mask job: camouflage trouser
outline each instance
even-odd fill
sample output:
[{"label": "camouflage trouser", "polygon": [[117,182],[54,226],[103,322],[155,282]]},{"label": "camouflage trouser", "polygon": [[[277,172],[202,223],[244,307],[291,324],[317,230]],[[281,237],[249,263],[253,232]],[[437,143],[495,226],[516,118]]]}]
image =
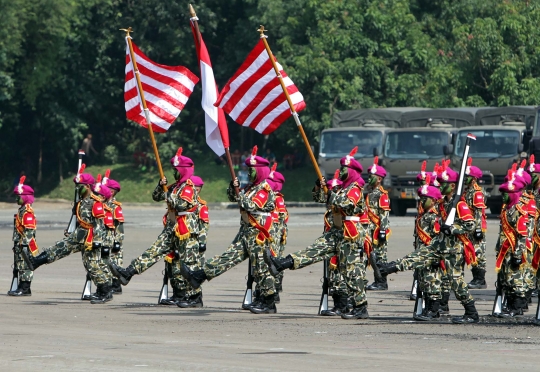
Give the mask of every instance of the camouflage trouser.
[{"label": "camouflage trouser", "polygon": [[344,281],[344,279],[342,276],[340,271],[339,266],[333,269],[329,267],[328,274],[328,278],[329,292],[330,294],[337,293],[337,290],[339,286],[340,282]]},{"label": "camouflage trouser", "polygon": [[486,270],[487,265],[486,262],[486,243],[485,236],[480,242],[476,242],[475,243],[474,238],[471,238],[471,241],[474,242],[475,251],[477,259],[477,268],[482,270]]},{"label": "camouflage trouser", "polygon": [[336,293],[340,296],[344,296],[352,298],[356,306],[367,305],[365,289],[366,277],[366,262],[367,258],[363,255],[363,236],[355,241],[350,241],[343,239],[338,244],[339,267],[340,279],[336,286]]},{"label": "camouflage trouser", "polygon": [[123,247],[116,253],[111,253],[109,258],[109,262],[114,263],[116,266],[123,267]]},{"label": "camouflage trouser", "polygon": [[22,248],[17,244],[14,248],[14,261],[15,267],[18,271],[18,277],[19,281],[24,281],[31,282],[33,278],[33,271],[29,269],[28,265],[24,259],[22,255]]},{"label": "camouflage trouser", "polygon": [[160,260],[172,250],[172,238],[175,236],[173,224],[168,223],[151,247],[146,250],[142,255],[132,261],[131,265],[139,275],[151,267]]},{"label": "camouflage trouser", "polygon": [[467,282],[465,282],[463,269],[465,264],[463,254],[461,253],[443,253],[425,248],[415,251],[401,259],[395,261],[400,271],[411,270],[418,268],[426,268],[443,259],[447,270],[442,275],[443,291],[444,292],[445,283],[450,283],[450,288],[457,298],[463,305],[473,300],[468,290]]},{"label": "camouflage trouser", "polygon": [[516,270],[512,269],[511,264],[512,254],[506,254],[506,255],[502,264],[501,271],[502,279],[503,283],[502,284],[503,290],[506,295],[514,295],[518,297],[525,297],[526,293],[529,288],[525,282],[525,269],[520,269]]},{"label": "camouflage trouser", "polygon": [[527,290],[532,290],[536,289],[537,281],[536,275],[537,275],[533,270],[531,265],[534,254],[534,243],[533,245],[533,249],[532,250],[527,252],[527,262],[524,266],[523,270],[524,280]]},{"label": "camouflage trouser", "polygon": [[[270,233],[274,241],[272,243],[273,250],[278,257],[282,257],[285,250],[286,242],[286,238],[288,233],[288,229],[286,225],[282,226],[278,224],[273,224],[273,228]],[[280,288],[284,274],[284,272],[280,272],[275,278],[276,288]],[[263,258],[259,257],[257,262],[264,262]]]},{"label": "camouflage trouser", "polygon": [[112,285],[112,275],[109,267],[106,263],[101,257],[101,249],[86,249],[82,251],[82,259],[84,266],[92,280],[96,286],[105,284]]},{"label": "camouflage trouser", "polygon": [[343,239],[343,231],[335,229],[330,229],[332,230],[323,233],[320,237],[316,239],[314,243],[304,249],[291,254],[291,256],[294,260],[294,265],[293,270],[299,269],[321,261],[325,259],[329,259],[333,256],[337,254],[337,245],[339,241]]},{"label": "camouflage trouser", "polygon": [[440,268],[434,268],[430,266],[419,269],[419,278],[418,278],[420,289],[423,293],[427,297],[433,300],[438,300],[442,299],[442,281],[443,273]]},{"label": "camouflage trouser", "polygon": [[201,287],[194,289],[191,285],[181,274],[181,264],[184,263],[192,270],[196,270],[200,269],[200,263],[199,242],[197,237],[191,237],[182,241],[175,237],[173,240],[173,249],[178,252],[179,258],[173,260],[172,263],[166,263],[166,269],[171,282],[171,286],[188,296],[196,295],[202,291]]},{"label": "camouflage trouser", "polygon": [[255,228],[247,227],[242,227],[231,244],[225,252],[206,261],[204,268],[206,276],[210,280],[222,274],[245,260],[249,257],[254,271],[254,279],[263,296],[267,296],[275,293],[275,280],[270,274],[267,266],[264,261],[258,259],[267,245],[257,245],[256,238],[258,232]]},{"label": "camouflage trouser", "polygon": [[377,262],[382,263],[386,263],[388,262],[388,258],[387,253],[388,242],[387,241],[383,243],[378,245],[373,244],[373,250],[375,253],[377,257]]},{"label": "camouflage trouser", "polygon": [[75,252],[80,252],[84,248],[84,244],[73,240],[69,238],[71,237],[67,237],[62,240],[55,243],[56,244],[44,250],[47,255],[47,263],[51,263],[66,257]]}]

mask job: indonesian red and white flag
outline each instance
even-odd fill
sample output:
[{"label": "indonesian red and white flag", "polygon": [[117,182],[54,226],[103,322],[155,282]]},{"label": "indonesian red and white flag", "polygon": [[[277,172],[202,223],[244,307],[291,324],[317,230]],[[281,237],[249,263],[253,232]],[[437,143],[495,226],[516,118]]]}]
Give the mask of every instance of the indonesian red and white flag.
[{"label": "indonesian red and white flag", "polygon": [[218,89],[215,80],[213,70],[208,51],[202,38],[198,39],[196,30],[191,22],[192,30],[194,37],[199,60],[201,76],[202,92],[202,99],[201,104],[205,114],[205,128],[206,140],[209,147],[219,156],[225,154],[225,148],[229,148],[229,141],[228,130],[225,115],[222,109],[214,106],[218,96]]},{"label": "indonesian red and white flag", "polygon": [[[158,64],[151,60],[132,42],[133,49],[144,95],[153,131],[158,132],[166,132],[180,114],[199,79],[193,73],[183,66],[169,66]],[[124,96],[127,119],[134,121],[146,128],[147,124],[131,59],[128,42],[126,37],[126,62]]]},{"label": "indonesian red and white flag", "polygon": [[[263,42],[261,39],[234,75],[222,90],[215,105],[222,108],[234,120],[240,125],[252,128],[265,135],[273,132],[288,118],[292,115],[290,108]],[[302,111],[306,106],[302,95],[292,81],[283,70],[282,66],[276,62],[281,75],[296,111]]]}]

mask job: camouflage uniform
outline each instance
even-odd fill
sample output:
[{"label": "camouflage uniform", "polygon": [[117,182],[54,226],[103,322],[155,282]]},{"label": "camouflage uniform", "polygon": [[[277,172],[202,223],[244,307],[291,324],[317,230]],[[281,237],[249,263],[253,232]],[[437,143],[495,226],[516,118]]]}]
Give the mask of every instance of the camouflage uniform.
[{"label": "camouflage uniform", "polygon": [[123,252],[124,230],[124,217],[122,208],[120,203],[113,197],[108,204],[111,209],[112,207],[112,212],[114,220],[113,245],[112,252],[109,260],[118,266],[123,267]]},{"label": "camouflage uniform", "polygon": [[106,239],[106,233],[103,220],[105,213],[103,208],[103,204],[100,198],[92,193],[90,195],[79,202],[76,207],[77,223],[76,229],[69,235],[61,241],[58,241],[55,245],[48,248],[44,251],[47,257],[47,263],[51,263],[63,258],[75,252],[82,252],[82,258],[84,266],[95,285],[112,284],[112,275],[107,264],[101,260],[101,246]]},{"label": "camouflage uniform", "polygon": [[22,246],[28,246],[34,256],[39,251],[35,240],[36,226],[37,222],[34,213],[33,209],[30,204],[25,204],[20,207],[14,217],[14,223],[13,238],[14,248],[13,246],[15,269],[18,269],[18,280],[20,281],[31,282],[33,278],[33,272],[23,258]]},{"label": "camouflage uniform", "polygon": [[193,228],[189,241],[185,245],[175,237],[173,245],[175,251],[178,251],[179,257],[169,261],[170,253],[166,258],[167,262],[166,269],[171,279],[171,285],[181,293],[186,296],[194,296],[202,291],[200,287],[195,290],[181,274],[181,264],[182,262],[189,266],[192,270],[198,269],[204,265],[204,251],[201,251],[201,247],[206,247],[207,237],[209,226],[208,208],[206,201],[198,198],[197,210],[194,212],[197,219],[197,226]]},{"label": "camouflage uniform", "polygon": [[[512,258],[523,259],[527,251],[527,243],[529,232],[528,222],[527,205],[520,202],[509,208],[504,207],[501,216],[501,226],[499,234],[499,238],[496,247],[496,252],[497,256],[496,263],[496,270],[501,274],[503,291],[507,295],[524,298],[528,289],[525,279],[525,272],[522,267],[515,269],[511,264]],[[526,260],[523,264],[527,265]]]},{"label": "camouflage uniform", "polygon": [[265,232],[269,232],[272,222],[271,213],[275,208],[275,194],[265,180],[257,185],[249,186],[237,196],[233,188],[229,187],[226,192],[231,202],[239,202],[242,216],[239,231],[231,244],[225,252],[206,261],[203,268],[207,279],[210,280],[222,274],[245,260],[249,257],[253,268],[254,278],[262,296],[266,297],[275,294],[275,279],[269,272],[266,263],[260,260],[265,247],[270,244],[270,235],[265,236]]},{"label": "camouflage uniform", "polygon": [[185,255],[185,251],[190,251],[194,245],[198,246],[196,239],[191,239],[191,231],[198,232],[198,220],[194,213],[196,211],[198,194],[195,189],[190,179],[179,185],[176,183],[165,193],[162,187],[159,184],[154,191],[152,197],[154,201],[160,201],[167,200],[169,209],[164,218],[164,229],[153,244],[140,256],[132,261],[131,264],[137,274],[141,274],[152,266],[162,258],[175,249],[181,254]]},{"label": "camouflage uniform", "polygon": [[[288,231],[287,223],[289,216],[283,195],[279,192],[275,192],[276,198],[276,207],[272,214],[273,222],[270,233],[272,237],[273,250],[278,257],[282,257],[285,249]],[[285,274],[282,272],[277,276],[275,277],[276,285],[276,289],[281,292],[283,276]],[[263,257],[259,256],[258,262],[264,262]]]},{"label": "camouflage uniform", "polygon": [[[527,289],[531,291],[536,289],[536,273],[532,268],[532,262],[534,255],[534,251],[535,227],[538,213],[536,203],[534,192],[525,191],[524,189],[521,200],[528,215],[528,234],[526,244],[526,250],[524,255],[527,262],[522,269],[523,269],[523,276]],[[535,239],[539,240],[538,237]]]},{"label": "camouflage uniform", "polygon": [[367,257],[363,254],[365,231],[360,221],[360,216],[366,211],[361,187],[354,181],[348,187],[341,189],[337,193],[331,190],[328,205],[332,208],[333,218],[333,227],[329,230],[324,232],[314,243],[303,250],[290,254],[294,261],[294,269],[299,269],[325,259],[330,259],[333,255],[338,255],[340,281],[334,282],[335,291],[339,296],[352,297],[356,307],[368,304],[365,293],[365,273]]},{"label": "camouflage uniform", "polygon": [[[474,219],[468,207],[465,202],[460,201],[457,208],[455,221],[451,228],[451,235],[447,236],[440,234],[433,240],[429,246],[422,247],[416,251],[396,261],[397,268],[401,271],[427,267],[435,265],[440,262],[443,266],[443,292],[444,290],[444,283],[450,283],[450,287],[459,301],[464,305],[474,301],[468,290],[468,286],[464,279],[463,269],[466,262],[465,255],[467,255],[467,262],[474,258],[474,248],[470,242],[471,250],[465,249],[465,245],[462,240],[468,240],[468,234],[473,231],[475,226]],[[442,206],[451,207],[451,201],[446,201]],[[446,217],[444,214],[442,220]]]},{"label": "camouflage uniform", "polygon": [[[379,263],[387,263],[387,248],[388,244],[387,241],[390,235],[389,220],[390,204],[387,191],[382,188],[382,186],[379,186],[366,195],[366,204],[368,208],[368,214],[370,221],[370,229],[371,241]],[[380,242],[378,237],[380,231],[386,232],[387,239],[384,242]]]},{"label": "camouflage uniform", "polygon": [[[440,220],[436,207],[433,207],[426,211],[419,207],[419,214],[416,221],[415,228],[415,249],[419,251],[429,250],[433,250],[432,241],[437,238],[440,232]],[[430,300],[442,300],[442,271],[439,267],[425,266],[419,269],[418,280],[420,289]]]},{"label": "camouflage uniform", "polygon": [[469,239],[474,243],[477,260],[477,269],[486,270],[486,241],[485,234],[487,225],[486,222],[485,209],[486,207],[485,202],[486,196],[485,191],[475,183],[466,189],[465,192],[464,198],[472,213],[475,221],[475,230],[482,230],[482,239],[477,240],[474,235],[474,231],[470,234]]}]

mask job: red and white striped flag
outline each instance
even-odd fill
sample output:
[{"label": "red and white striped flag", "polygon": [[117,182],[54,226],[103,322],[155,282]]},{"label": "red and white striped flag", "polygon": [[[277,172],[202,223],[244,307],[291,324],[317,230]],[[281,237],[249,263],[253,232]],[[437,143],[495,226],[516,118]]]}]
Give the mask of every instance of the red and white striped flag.
[{"label": "red and white striped flag", "polygon": [[[234,75],[222,90],[215,105],[222,108],[234,120],[240,125],[252,128],[263,134],[270,134],[275,130],[288,118],[292,115],[286,98],[262,40],[260,40]],[[302,95],[292,81],[283,70],[278,62],[277,65],[296,111],[302,111],[306,106]]]},{"label": "red and white striped flag", "polygon": [[[132,42],[133,49],[148,110],[154,132],[166,132],[183,109],[190,95],[199,79],[184,66],[167,66],[155,63],[151,60]],[[146,128],[147,124],[140,97],[131,59],[129,47],[126,37],[126,61],[124,94],[126,114],[128,119],[136,122]]]},{"label": "red and white striped flag", "polygon": [[201,104],[205,114],[205,126],[206,140],[209,147],[219,156],[225,154],[225,148],[229,148],[229,141],[228,130],[225,115],[222,109],[214,106],[218,96],[218,89],[215,80],[213,70],[208,51],[202,38],[198,39],[197,34],[192,21],[191,26],[195,41],[200,66],[202,90],[202,99]]}]

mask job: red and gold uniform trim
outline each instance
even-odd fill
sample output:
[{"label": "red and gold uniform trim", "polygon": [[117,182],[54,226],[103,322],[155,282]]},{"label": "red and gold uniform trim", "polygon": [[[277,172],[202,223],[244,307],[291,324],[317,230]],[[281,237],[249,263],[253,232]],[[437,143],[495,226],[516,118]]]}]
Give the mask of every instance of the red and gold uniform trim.
[{"label": "red and gold uniform trim", "polygon": [[[35,217],[34,211],[30,205],[26,204],[25,207],[25,211],[22,218],[23,219],[19,218],[19,213],[15,214],[15,227],[21,238],[24,234],[24,229],[30,229],[35,230],[37,226],[37,221]],[[31,252],[34,257],[38,255],[39,251],[35,238],[32,238],[29,242],[28,246]]]}]

